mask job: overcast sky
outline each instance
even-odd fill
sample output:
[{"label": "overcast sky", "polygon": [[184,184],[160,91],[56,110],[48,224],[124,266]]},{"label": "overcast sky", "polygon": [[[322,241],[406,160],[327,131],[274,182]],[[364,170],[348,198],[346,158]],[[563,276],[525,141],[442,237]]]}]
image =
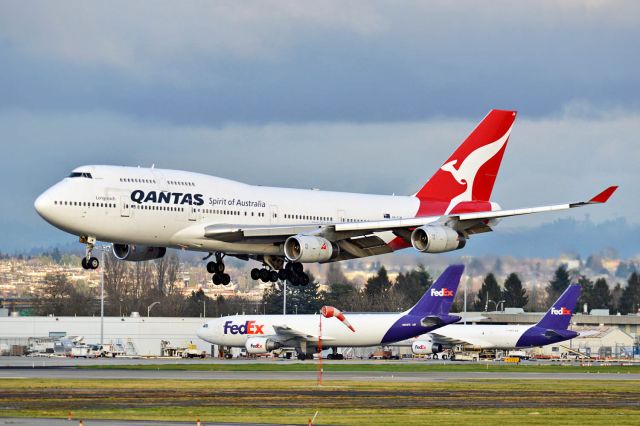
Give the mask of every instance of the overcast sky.
[{"label": "overcast sky", "polygon": [[495,199],[505,208],[581,200],[614,183],[622,186],[609,205],[572,212],[504,222],[508,226],[527,226],[560,217],[589,215],[595,221],[619,216],[637,224],[640,204],[638,173],[640,154],[640,1],[484,2],[268,1],[246,2],[0,1],[0,125],[3,153],[0,160],[1,215],[0,220],[0,250],[43,246],[71,239],[42,221],[32,209],[35,196],[80,164],[152,165],[198,171],[254,183],[363,192],[409,194],[418,189],[490,108],[517,109],[519,113],[494,191]]}]

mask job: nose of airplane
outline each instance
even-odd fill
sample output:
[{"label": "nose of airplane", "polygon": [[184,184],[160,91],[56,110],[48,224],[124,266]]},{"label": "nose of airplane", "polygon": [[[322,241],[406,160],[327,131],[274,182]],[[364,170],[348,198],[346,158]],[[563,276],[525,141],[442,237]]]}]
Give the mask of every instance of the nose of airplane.
[{"label": "nose of airplane", "polygon": [[35,200],[34,205],[35,209],[39,215],[46,219],[48,214],[47,214],[50,207],[51,202],[50,197],[48,193],[50,191],[45,191]]},{"label": "nose of airplane", "polygon": [[206,332],[207,328],[205,328],[206,323],[205,325],[200,326],[196,333],[196,334],[200,339],[205,340],[206,340]]}]

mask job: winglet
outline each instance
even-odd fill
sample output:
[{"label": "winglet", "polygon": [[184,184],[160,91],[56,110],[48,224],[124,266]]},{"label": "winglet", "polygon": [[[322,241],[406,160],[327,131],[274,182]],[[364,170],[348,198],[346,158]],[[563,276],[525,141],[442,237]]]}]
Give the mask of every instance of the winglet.
[{"label": "winglet", "polygon": [[606,189],[594,197],[590,200],[589,199],[589,203],[606,203],[613,193],[617,190],[618,186],[611,186]]}]

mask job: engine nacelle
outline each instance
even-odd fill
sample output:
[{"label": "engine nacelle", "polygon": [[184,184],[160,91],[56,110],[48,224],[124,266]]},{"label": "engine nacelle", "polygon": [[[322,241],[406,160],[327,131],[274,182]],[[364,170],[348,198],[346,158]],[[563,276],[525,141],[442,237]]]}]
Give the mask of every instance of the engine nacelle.
[{"label": "engine nacelle", "polygon": [[419,355],[423,355],[434,354],[442,352],[443,348],[441,344],[434,343],[427,341],[414,341],[412,344],[412,350],[413,354]]},{"label": "engine nacelle", "polygon": [[463,248],[466,244],[466,240],[463,235],[448,227],[440,226],[432,226],[428,225],[415,229],[411,235],[411,242],[414,248],[420,252],[433,253],[439,253],[451,251]]},{"label": "engine nacelle", "polygon": [[138,246],[125,244],[112,244],[112,251],[115,257],[120,260],[131,261],[144,261],[162,258],[166,252],[166,248],[161,247]]},{"label": "engine nacelle", "polygon": [[252,337],[247,339],[245,343],[245,347],[248,353],[254,354],[258,354],[267,353],[279,348],[283,346],[281,343],[271,339],[264,337]]},{"label": "engine nacelle", "polygon": [[298,235],[288,237],[284,244],[284,249],[285,255],[289,261],[306,263],[321,262],[328,261],[338,256],[339,252],[339,247],[326,239],[321,237],[303,235]]}]

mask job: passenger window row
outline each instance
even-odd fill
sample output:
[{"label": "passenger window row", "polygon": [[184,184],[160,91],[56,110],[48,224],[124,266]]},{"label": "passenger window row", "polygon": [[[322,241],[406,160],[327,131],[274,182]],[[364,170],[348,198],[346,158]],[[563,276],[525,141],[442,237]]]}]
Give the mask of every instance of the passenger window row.
[{"label": "passenger window row", "polygon": [[152,179],[132,178],[120,178],[120,182],[135,183],[145,183],[154,184],[157,182],[156,181]]},{"label": "passenger window row", "polygon": [[189,186],[195,186],[195,183],[186,181],[177,181],[169,180],[166,182],[170,185],[174,185]]},{"label": "passenger window row", "polygon": [[330,222],[334,221],[332,217],[328,217],[311,215],[300,215],[288,214],[284,214],[285,219],[304,220],[321,221]]},{"label": "passenger window row", "polygon": [[[194,213],[196,212],[205,214],[228,215],[242,215],[244,212],[244,216],[249,216],[248,211],[240,212],[242,211],[230,210],[208,209],[192,208],[192,212]],[[261,212],[257,212],[257,217],[265,217],[265,213]],[[256,216],[255,212],[251,212],[250,216]]]},{"label": "passenger window row", "polygon": [[[181,212],[185,209],[181,207],[168,206],[160,205],[139,205],[131,204],[133,205],[129,205],[132,209],[143,210],[166,211],[177,211]],[[124,207],[130,207],[126,203]]]},{"label": "passenger window row", "polygon": [[54,205],[67,206],[93,207],[106,208],[115,208],[118,206],[114,203],[89,202],[71,201],[54,201]]}]

